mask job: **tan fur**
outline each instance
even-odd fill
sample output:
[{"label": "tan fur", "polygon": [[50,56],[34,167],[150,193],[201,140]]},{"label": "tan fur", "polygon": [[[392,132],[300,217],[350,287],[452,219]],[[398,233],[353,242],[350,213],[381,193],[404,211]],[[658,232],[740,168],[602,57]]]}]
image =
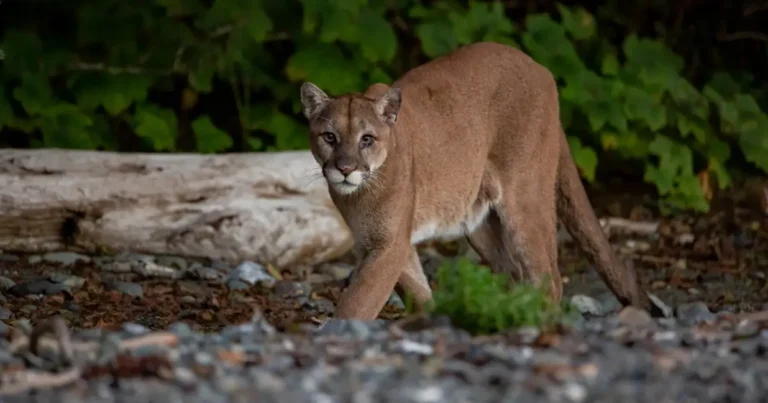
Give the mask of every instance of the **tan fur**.
[{"label": "tan fur", "polygon": [[[557,86],[550,72],[519,50],[490,42],[470,45],[409,71],[391,86],[375,83],[362,94],[346,94],[332,99],[312,83],[302,85],[301,96],[311,138],[311,150],[329,184],[331,197],[352,231],[363,262],[342,294],[334,316],[341,318],[375,319],[394,288],[411,293],[420,307],[432,296],[413,244],[432,239],[453,239],[464,236],[495,271],[509,274],[513,280],[548,281],[549,294],[558,302],[562,297],[562,282],[557,266],[556,224],[559,217],[622,304],[651,309],[647,295],[641,290],[634,272],[626,268],[614,255],[587,199],[560,123]],[[335,184],[347,178],[352,184]]]}]

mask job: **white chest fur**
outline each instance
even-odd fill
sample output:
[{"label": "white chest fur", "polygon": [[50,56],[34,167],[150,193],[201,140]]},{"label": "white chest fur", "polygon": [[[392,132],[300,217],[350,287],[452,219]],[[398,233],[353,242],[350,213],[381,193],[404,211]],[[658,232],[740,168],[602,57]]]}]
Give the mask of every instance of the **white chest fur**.
[{"label": "white chest fur", "polygon": [[472,208],[468,209],[467,214],[457,219],[442,220],[438,218],[433,218],[418,225],[411,234],[411,244],[414,245],[422,242],[431,240],[448,241],[454,240],[470,234],[480,225],[484,222],[489,212],[491,202],[486,203],[480,203]]}]

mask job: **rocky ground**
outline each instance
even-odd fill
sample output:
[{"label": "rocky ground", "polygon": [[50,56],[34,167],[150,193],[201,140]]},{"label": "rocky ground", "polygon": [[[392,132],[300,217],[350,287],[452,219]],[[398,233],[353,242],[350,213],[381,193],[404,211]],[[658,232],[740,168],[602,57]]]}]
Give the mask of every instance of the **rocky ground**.
[{"label": "rocky ground", "polygon": [[[632,308],[621,309],[602,282],[567,240],[563,240],[560,259],[567,295],[584,315],[578,321],[553,329],[522,328],[491,336],[473,336],[450,325],[448,318],[404,318],[401,300],[393,297],[377,322],[331,322],[319,330],[317,325],[331,314],[341,286],[353,265],[342,260],[318,267],[281,272],[254,262],[233,264],[127,253],[116,256],[86,256],[68,252],[31,255],[0,254],[0,402],[255,402],[374,402],[482,402],[487,401],[550,402],[764,402],[768,399],[768,221],[762,215],[736,210],[725,218],[714,213],[699,219],[677,219],[656,224],[636,209],[610,225],[616,251],[636,268],[646,287],[666,305],[668,317],[654,319]],[[430,274],[443,259],[456,255],[456,248],[423,248],[422,261]]]}]

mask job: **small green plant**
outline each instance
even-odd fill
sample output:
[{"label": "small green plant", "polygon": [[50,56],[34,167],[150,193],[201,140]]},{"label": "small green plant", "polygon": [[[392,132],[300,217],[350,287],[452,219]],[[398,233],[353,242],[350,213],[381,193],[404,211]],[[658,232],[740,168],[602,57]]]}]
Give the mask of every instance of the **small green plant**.
[{"label": "small green plant", "polygon": [[453,324],[474,334],[489,334],[515,327],[526,326],[544,327],[562,322],[573,312],[569,304],[558,305],[549,298],[543,288],[524,283],[511,285],[509,280],[505,276],[491,272],[486,266],[476,264],[464,257],[445,262],[437,271],[437,284],[429,311],[434,314],[448,316]]}]

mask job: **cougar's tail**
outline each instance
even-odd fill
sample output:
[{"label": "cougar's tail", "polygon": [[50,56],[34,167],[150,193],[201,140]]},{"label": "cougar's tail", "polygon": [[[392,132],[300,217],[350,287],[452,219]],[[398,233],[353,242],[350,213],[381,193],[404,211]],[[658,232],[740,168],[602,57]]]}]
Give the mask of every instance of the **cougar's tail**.
[{"label": "cougar's tail", "polygon": [[561,128],[561,150],[558,165],[557,192],[557,205],[558,215],[562,223],[578,245],[587,256],[588,260],[596,269],[600,276],[610,289],[624,306],[631,305],[650,311],[652,307],[649,298],[641,288],[634,270],[627,267],[616,257],[608,240],[601,227],[583,186],[564,133]]}]

